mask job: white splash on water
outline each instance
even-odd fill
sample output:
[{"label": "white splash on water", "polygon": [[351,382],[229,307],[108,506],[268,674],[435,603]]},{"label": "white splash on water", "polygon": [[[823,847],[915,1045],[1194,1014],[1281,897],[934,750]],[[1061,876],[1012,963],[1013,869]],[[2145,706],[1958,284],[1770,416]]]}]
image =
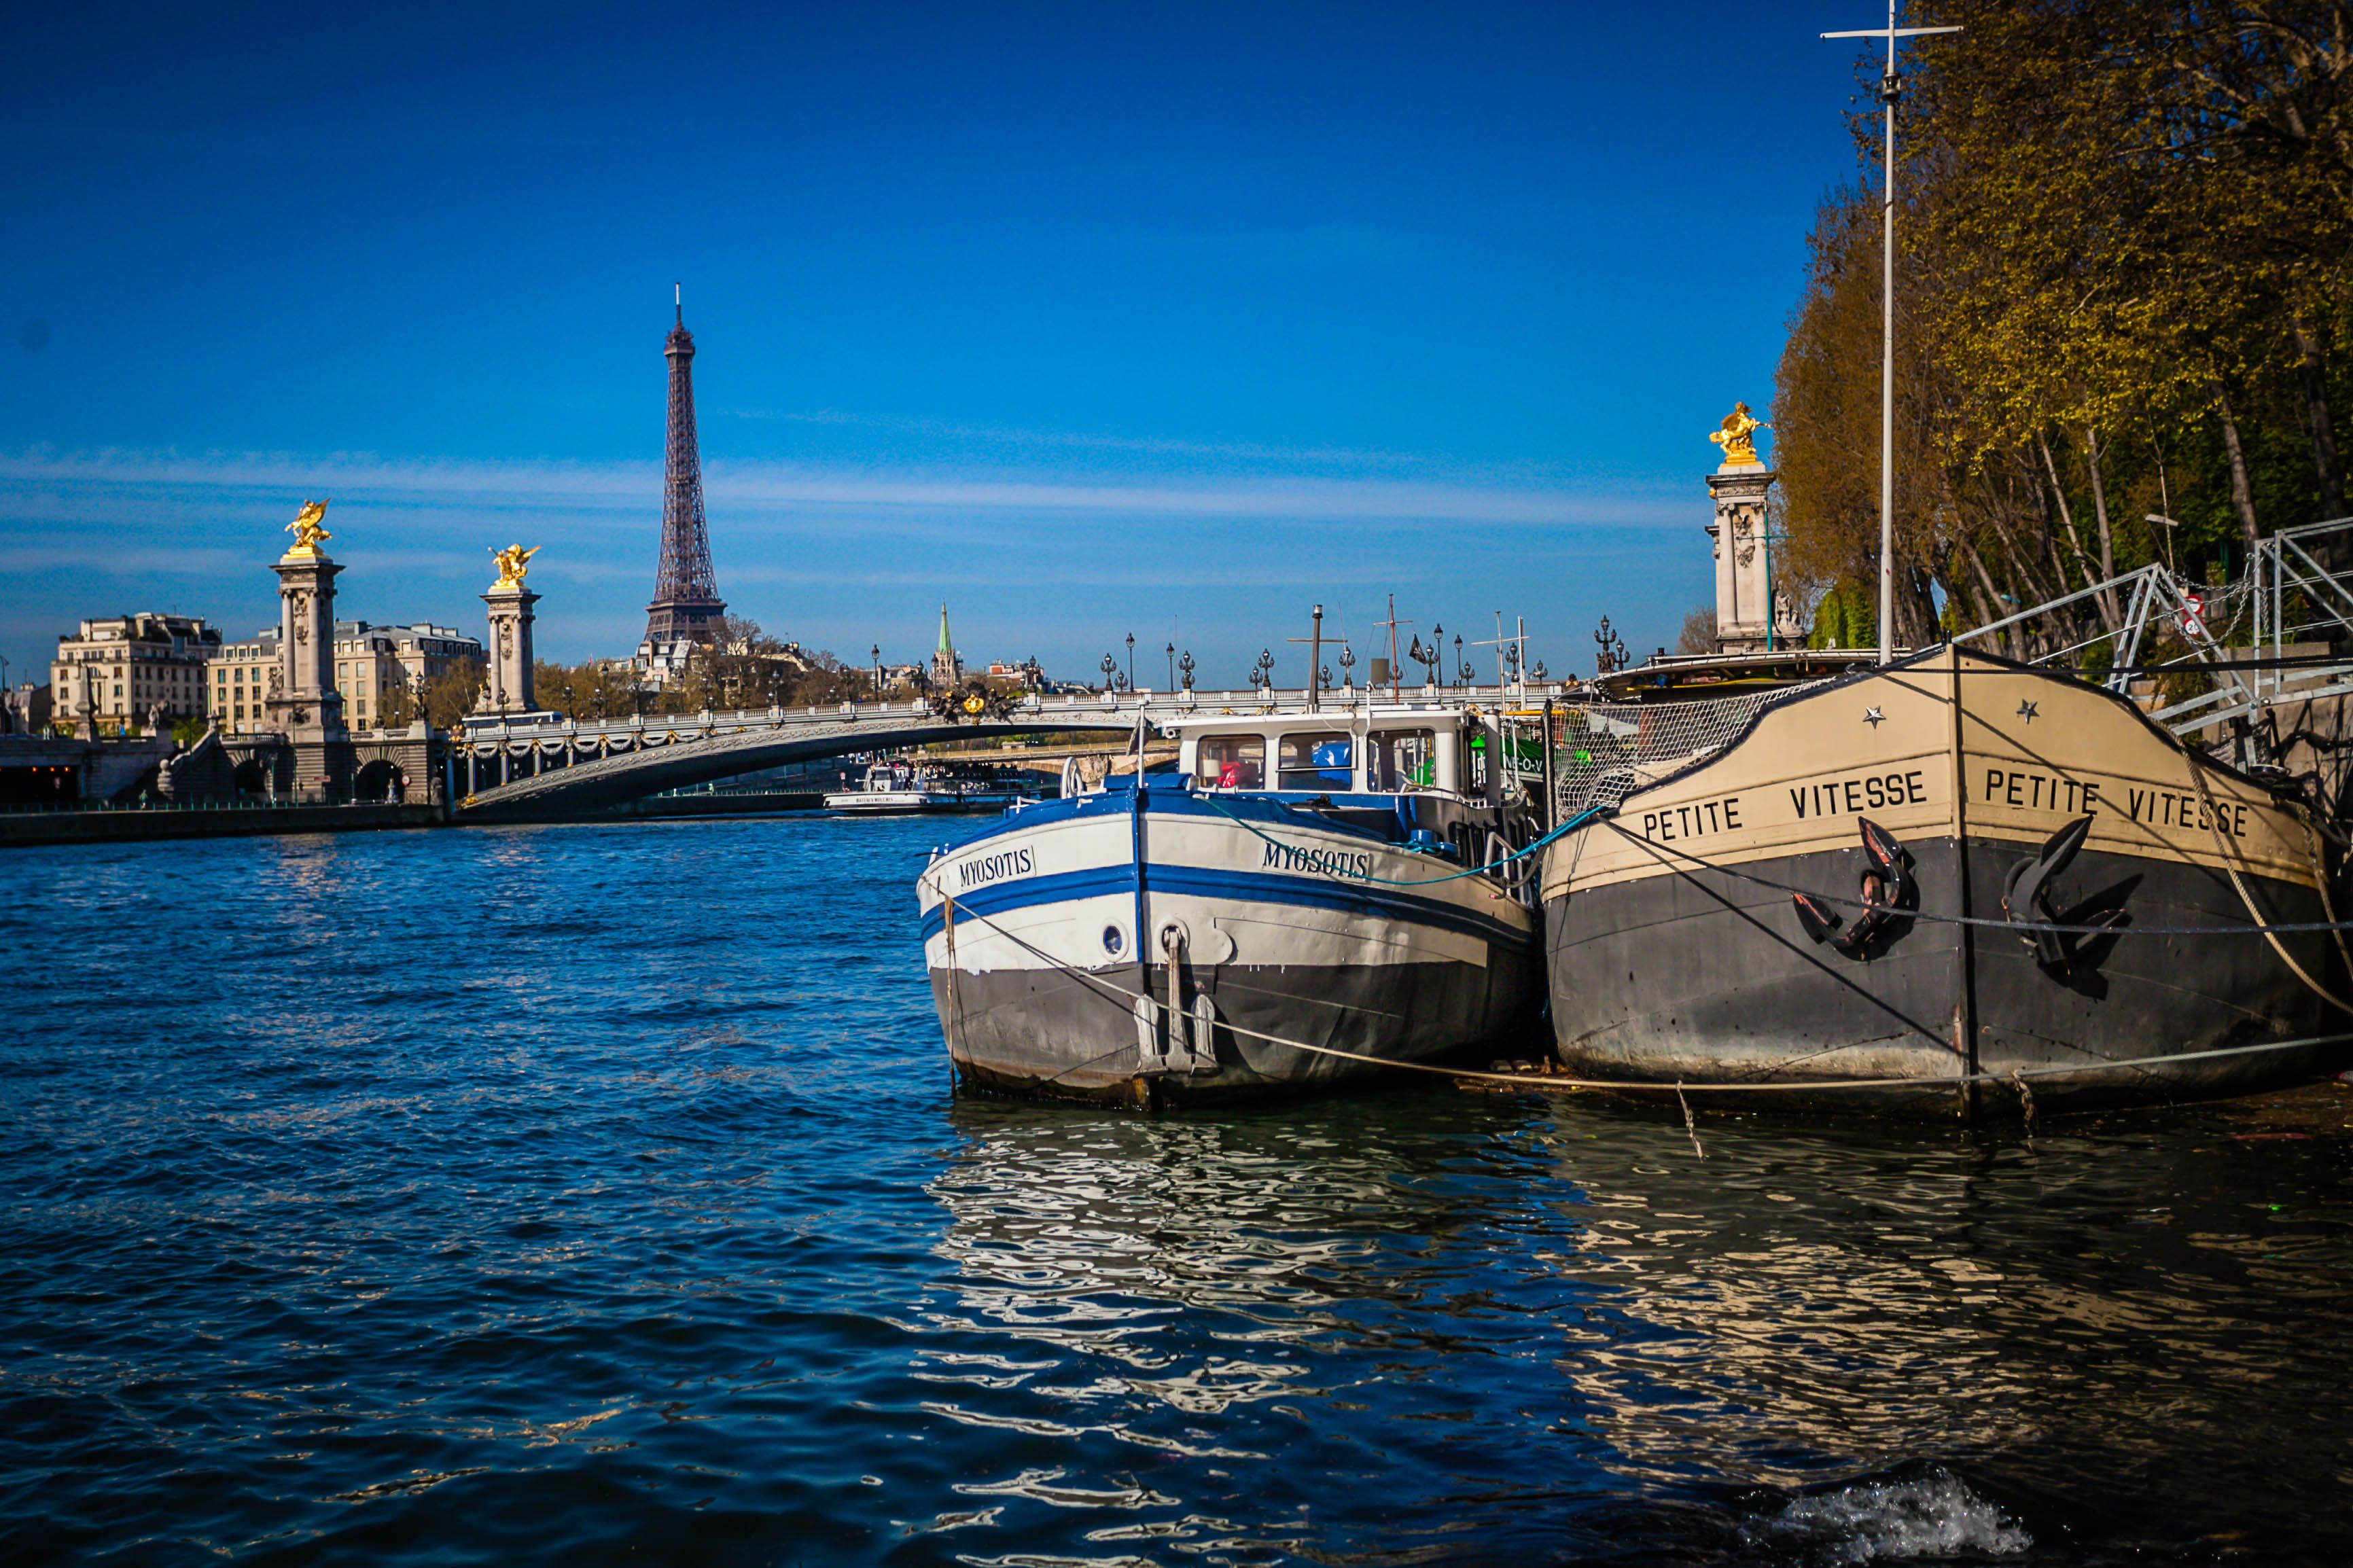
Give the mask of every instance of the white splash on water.
[{"label": "white splash on water", "polygon": [[1997,1556],[2019,1553],[2031,1545],[2030,1535],[1994,1505],[1972,1493],[1956,1476],[1937,1470],[1911,1479],[1856,1483],[1832,1491],[1797,1499],[1764,1525],[1762,1533],[1782,1542],[1802,1542],[1816,1549],[1818,1562],[1855,1564],[1961,1555]]}]

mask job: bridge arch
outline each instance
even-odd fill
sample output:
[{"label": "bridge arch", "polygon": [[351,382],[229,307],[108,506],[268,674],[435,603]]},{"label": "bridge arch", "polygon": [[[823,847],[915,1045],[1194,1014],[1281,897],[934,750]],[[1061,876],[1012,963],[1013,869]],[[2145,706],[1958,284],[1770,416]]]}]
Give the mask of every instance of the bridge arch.
[{"label": "bridge arch", "polygon": [[604,754],[579,754],[578,760],[467,795],[463,774],[459,781],[460,821],[542,820],[601,811],[645,796],[797,763],[866,752],[899,750],[940,742],[1092,731],[1116,745],[1135,728],[1134,711],[1053,711],[1004,721],[952,723],[942,720],[850,721],[678,736],[667,743],[633,745],[628,749],[597,748]]}]

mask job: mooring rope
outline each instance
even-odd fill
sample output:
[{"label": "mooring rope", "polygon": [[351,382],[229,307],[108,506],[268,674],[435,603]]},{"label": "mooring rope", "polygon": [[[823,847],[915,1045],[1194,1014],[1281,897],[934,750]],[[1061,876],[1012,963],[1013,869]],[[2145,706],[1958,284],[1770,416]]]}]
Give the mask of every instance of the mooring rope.
[{"label": "mooring rope", "polygon": [[[1398,887],[1424,886],[1495,871],[1539,850],[1572,830],[1611,810],[1607,806],[1593,806],[1530,842],[1527,846],[1495,861],[1429,879],[1399,880],[1368,875],[1351,879]],[[1195,796],[1208,803],[1213,809],[1270,845],[1294,853],[1299,847],[1282,843],[1240,816],[1227,809],[1213,794],[1201,793]]]},{"label": "mooring rope", "polygon": [[[1777,891],[1867,910],[1884,910],[1900,918],[1936,923],[1979,927],[2024,934],[2038,931],[2078,935],[2233,936],[2336,932],[2353,930],[2353,922],[2340,921],[2263,923],[2226,926],[2099,926],[1973,917],[1893,908],[1854,897],[1816,891],[1765,878],[1644,837],[1608,816],[1601,823],[1658,858],[1662,850],[1700,868]],[[1669,865],[1668,870],[1689,878],[1689,871]]]},{"label": "mooring rope", "polygon": [[[1694,1092],[1809,1092],[1826,1089],[1940,1090],[1974,1083],[2022,1082],[2023,1079],[2069,1076],[2144,1068],[2180,1062],[2227,1058],[2352,1041],[2353,1032],[2138,1058],[2030,1068],[2012,1068],[2009,1075],[1985,1071],[1929,1079],[1861,1079],[1725,1083],[1689,1086]],[[1290,1038],[1250,1028],[1219,1017],[1215,1026],[1238,1035],[1319,1056],[1462,1080],[1505,1083],[1536,1089],[1674,1092],[1680,1097],[1686,1086],[1683,1081],[1588,1079],[1555,1074],[1502,1073],[1399,1060]],[[1050,954],[991,919],[966,907],[963,918],[984,924],[1051,967],[1118,1000],[1124,1011],[1132,1012],[1139,998],[1157,1015],[1166,1014],[1166,1006],[1147,993],[1133,992]]]},{"label": "mooring rope", "polygon": [[[2190,763],[2189,773],[2209,817],[2208,825],[2231,882],[2253,919],[2261,926],[2266,917],[2256,904],[2231,857],[2220,829],[2216,809],[2205,781],[2203,765],[2194,752],[2184,752]],[[2316,981],[2287,951],[2269,926],[2263,926],[2263,933],[2276,954],[2309,990],[2341,1011],[2353,1013],[2353,1005],[2347,1004]],[[2325,885],[2325,868],[2318,868]]]}]

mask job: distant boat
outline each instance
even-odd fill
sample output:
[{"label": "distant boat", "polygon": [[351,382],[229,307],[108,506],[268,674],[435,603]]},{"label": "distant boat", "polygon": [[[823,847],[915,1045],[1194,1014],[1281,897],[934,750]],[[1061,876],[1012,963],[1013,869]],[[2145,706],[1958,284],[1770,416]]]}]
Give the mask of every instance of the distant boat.
[{"label": "distant boat", "polygon": [[986,1089],[1140,1104],[1329,1086],[1382,1071],[1380,1062],[1433,1062],[1532,1020],[1540,991],[1533,856],[1511,858],[1538,836],[1537,808],[1503,772],[1497,717],[1438,700],[1320,712],[1186,717],[1176,772],[1111,779],[1103,788],[1024,808],[935,854],[916,889],[934,999],[960,1082]]},{"label": "distant boat", "polygon": [[852,815],[886,815],[999,811],[1021,802],[1039,798],[1039,792],[988,768],[951,764],[920,764],[902,760],[872,763],[858,788],[829,793],[822,798],[826,810]]}]

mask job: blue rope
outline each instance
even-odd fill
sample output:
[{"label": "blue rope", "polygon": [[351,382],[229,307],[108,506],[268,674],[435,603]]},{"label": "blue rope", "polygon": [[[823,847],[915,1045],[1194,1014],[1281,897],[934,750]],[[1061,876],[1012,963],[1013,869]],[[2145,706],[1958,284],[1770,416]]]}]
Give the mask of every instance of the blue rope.
[{"label": "blue rope", "polygon": [[[1431,879],[1399,880],[1367,875],[1359,879],[1398,887],[1422,886],[1491,872],[1537,851],[1562,836],[1599,817],[1611,814],[1612,807],[1594,806],[1556,827],[1522,848],[1496,861]],[[1268,843],[1288,851],[1296,851],[1298,846],[1283,844],[1223,806],[1213,795],[1202,794],[1196,796],[1210,805],[1212,808]]]}]

